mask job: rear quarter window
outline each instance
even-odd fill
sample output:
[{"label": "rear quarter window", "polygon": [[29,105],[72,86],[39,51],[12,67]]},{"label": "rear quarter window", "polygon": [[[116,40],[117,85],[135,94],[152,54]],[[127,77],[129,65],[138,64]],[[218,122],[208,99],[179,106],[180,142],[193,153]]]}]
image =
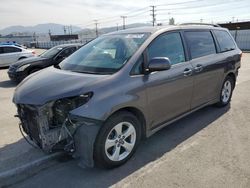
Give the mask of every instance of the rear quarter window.
[{"label": "rear quarter window", "polygon": [[236,49],[235,43],[234,42],[232,38],[228,32],[227,31],[223,31],[215,30],[214,33],[217,40],[219,44],[220,50],[220,52],[224,52]]},{"label": "rear quarter window", "polygon": [[4,47],[3,49],[4,53],[10,53],[21,52],[22,50],[18,48],[14,47]]},{"label": "rear quarter window", "polygon": [[192,59],[197,58],[208,55],[212,54],[216,54],[216,48],[214,42],[214,40],[210,31],[189,31],[185,32],[185,37],[187,41],[191,56]]}]

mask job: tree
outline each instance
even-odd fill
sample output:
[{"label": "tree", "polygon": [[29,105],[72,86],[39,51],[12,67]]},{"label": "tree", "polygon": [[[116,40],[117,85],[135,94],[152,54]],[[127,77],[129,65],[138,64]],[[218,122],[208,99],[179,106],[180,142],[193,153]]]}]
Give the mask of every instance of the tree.
[{"label": "tree", "polygon": [[169,19],[169,25],[175,25],[175,21],[173,17]]}]

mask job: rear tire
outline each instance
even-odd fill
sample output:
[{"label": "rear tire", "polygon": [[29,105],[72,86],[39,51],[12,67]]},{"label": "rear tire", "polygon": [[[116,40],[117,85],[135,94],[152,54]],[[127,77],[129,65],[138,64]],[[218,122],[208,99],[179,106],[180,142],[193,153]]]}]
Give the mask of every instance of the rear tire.
[{"label": "rear tire", "polygon": [[123,111],[116,113],[109,118],[104,124],[100,130],[98,134],[95,142],[94,153],[94,158],[96,166],[104,168],[112,168],[117,167],[127,162],[131,158],[135,151],[138,145],[141,138],[141,130],[140,123],[136,116],[129,112]]},{"label": "rear tire", "polygon": [[233,78],[229,76],[227,76],[224,81],[220,92],[220,101],[215,105],[218,107],[222,107],[226,106],[230,103],[233,91],[235,84],[235,82]]}]

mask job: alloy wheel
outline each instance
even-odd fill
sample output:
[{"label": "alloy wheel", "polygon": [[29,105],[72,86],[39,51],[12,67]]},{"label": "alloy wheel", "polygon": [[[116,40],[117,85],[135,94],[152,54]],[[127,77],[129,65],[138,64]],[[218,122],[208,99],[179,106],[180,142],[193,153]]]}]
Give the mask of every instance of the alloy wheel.
[{"label": "alloy wheel", "polygon": [[232,90],[232,85],[230,81],[228,80],[224,83],[221,95],[222,99],[223,104],[224,103],[227,103],[230,98]]},{"label": "alloy wheel", "polygon": [[108,158],[112,161],[120,161],[126,158],[132,151],[135,145],[136,141],[136,131],[133,125],[129,122],[121,122],[113,127],[109,133],[106,139],[105,146],[105,152]]}]

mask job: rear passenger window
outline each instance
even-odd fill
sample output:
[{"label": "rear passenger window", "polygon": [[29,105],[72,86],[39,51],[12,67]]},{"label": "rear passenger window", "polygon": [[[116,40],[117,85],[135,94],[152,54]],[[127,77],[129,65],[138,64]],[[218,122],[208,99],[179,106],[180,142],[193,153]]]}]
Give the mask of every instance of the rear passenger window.
[{"label": "rear passenger window", "polygon": [[210,31],[189,31],[184,33],[189,47],[192,59],[216,53],[216,50],[214,42],[212,35]]},{"label": "rear passenger window", "polygon": [[219,44],[221,51],[222,52],[233,50],[236,48],[235,43],[234,43],[232,38],[229,34],[228,32],[224,31],[215,30],[214,33]]},{"label": "rear passenger window", "polygon": [[180,33],[165,33],[167,34],[163,34],[158,37],[152,42],[148,48],[148,52],[149,60],[150,60],[155,57],[167,57],[170,59],[171,63],[171,64],[175,64],[186,61],[185,60],[185,56],[182,42],[181,38]]},{"label": "rear passenger window", "polygon": [[4,47],[3,49],[4,53],[10,53],[21,52],[22,50],[18,48],[14,47]]}]

